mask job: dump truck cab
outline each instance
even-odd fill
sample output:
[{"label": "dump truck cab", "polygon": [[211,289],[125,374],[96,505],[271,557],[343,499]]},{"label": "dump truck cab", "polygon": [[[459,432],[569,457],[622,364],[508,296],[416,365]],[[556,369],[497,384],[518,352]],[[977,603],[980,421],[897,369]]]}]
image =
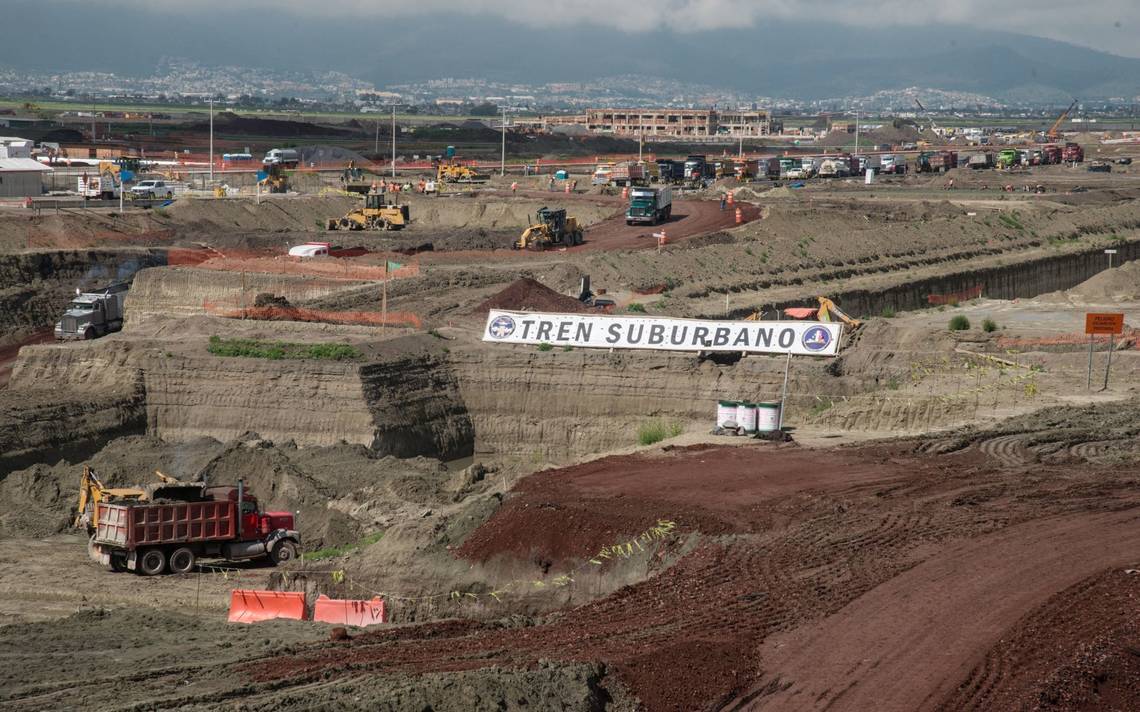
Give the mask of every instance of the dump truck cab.
[{"label": "dump truck cab", "polygon": [[82,292],[78,288],[76,296],[69,304],[54,329],[54,335],[57,340],[88,340],[100,337],[112,332],[121,330],[123,322],[123,309],[126,293],[129,288],[127,284],[115,284],[98,291]]}]

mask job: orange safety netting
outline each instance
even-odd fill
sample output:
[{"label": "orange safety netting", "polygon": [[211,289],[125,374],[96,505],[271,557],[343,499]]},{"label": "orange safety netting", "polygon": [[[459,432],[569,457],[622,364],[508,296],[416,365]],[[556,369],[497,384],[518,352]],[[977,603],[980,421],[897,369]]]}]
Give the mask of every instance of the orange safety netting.
[{"label": "orange safety netting", "polygon": [[929,294],[927,297],[928,304],[935,305],[948,305],[965,302],[980,297],[983,291],[983,285],[976,285],[976,286],[963,291],[944,294]]},{"label": "orange safety netting", "polygon": [[395,269],[386,269],[384,264],[374,265],[351,263],[345,260],[333,259],[307,259],[283,257],[269,257],[261,256],[241,257],[228,254],[223,257],[215,257],[201,262],[198,267],[212,270],[284,274],[303,276],[319,276],[335,279],[361,281],[378,281],[386,279],[399,279],[417,276],[421,273],[418,263],[402,265]]}]

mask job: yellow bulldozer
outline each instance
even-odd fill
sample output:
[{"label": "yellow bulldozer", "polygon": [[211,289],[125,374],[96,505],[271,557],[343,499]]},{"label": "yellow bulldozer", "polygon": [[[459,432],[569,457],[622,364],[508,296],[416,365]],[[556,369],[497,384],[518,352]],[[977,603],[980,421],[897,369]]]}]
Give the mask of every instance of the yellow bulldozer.
[{"label": "yellow bulldozer", "polygon": [[489,181],[490,175],[477,172],[474,168],[458,162],[453,159],[440,162],[437,167],[437,183],[483,183]]},{"label": "yellow bulldozer", "polygon": [[159,483],[148,486],[121,487],[115,488],[107,487],[90,467],[84,466],[80,486],[78,501],[73,526],[77,528],[84,528],[90,537],[98,527],[98,504],[102,502],[146,501],[163,498],[178,498],[178,491],[187,488],[200,488],[202,483],[191,483],[182,481],[156,470]]},{"label": "yellow bulldozer", "polygon": [[570,247],[583,244],[583,233],[581,225],[575,217],[567,217],[565,209],[552,209],[544,207],[537,212],[535,222],[524,230],[519,239],[512,245],[516,249],[542,250],[554,246]]},{"label": "yellow bulldozer", "polygon": [[326,224],[327,230],[398,230],[403,228],[410,222],[410,214],[408,205],[400,205],[387,201],[385,193],[367,193],[362,198],[362,205],[339,218],[329,218]]}]

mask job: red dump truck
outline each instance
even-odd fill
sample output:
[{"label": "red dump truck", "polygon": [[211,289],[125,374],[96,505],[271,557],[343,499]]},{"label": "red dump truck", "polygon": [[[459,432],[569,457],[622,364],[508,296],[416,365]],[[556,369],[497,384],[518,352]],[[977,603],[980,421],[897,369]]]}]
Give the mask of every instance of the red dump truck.
[{"label": "red dump truck", "polygon": [[1062,149],[1062,158],[1064,163],[1079,163],[1084,161],[1084,154],[1083,147],[1076,143],[1072,142],[1067,142]]},{"label": "red dump truck", "polygon": [[610,182],[619,186],[639,186],[648,184],[648,177],[644,165],[636,162],[628,161],[615,164],[610,175]]},{"label": "red dump truck", "polygon": [[260,512],[256,498],[245,492],[241,480],[237,486],[220,486],[183,489],[178,498],[149,501],[103,502],[98,504],[98,524],[91,543],[91,556],[111,571],[132,571],[148,576],[170,573],[187,573],[193,571],[198,558],[205,557],[234,561],[267,558],[277,564],[291,560],[299,554],[300,538],[291,512]]}]

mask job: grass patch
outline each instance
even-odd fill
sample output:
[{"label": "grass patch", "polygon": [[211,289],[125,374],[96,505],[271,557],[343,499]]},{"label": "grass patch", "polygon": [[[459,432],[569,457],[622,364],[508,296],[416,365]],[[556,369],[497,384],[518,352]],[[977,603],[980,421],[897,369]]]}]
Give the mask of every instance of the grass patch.
[{"label": "grass patch", "polygon": [[212,354],[225,357],[265,358],[273,360],[290,359],[313,360],[347,360],[359,358],[363,355],[356,347],[347,344],[329,343],[306,344],[234,338],[227,340],[215,335],[209,338],[208,352]]},{"label": "grass patch", "polygon": [[308,552],[303,555],[306,560],[318,560],[335,558],[368,546],[377,542],[383,537],[384,532],[380,531],[367,536],[358,542],[344,545],[339,547],[327,547],[312,552]]},{"label": "grass patch", "polygon": [[637,435],[639,444],[644,445],[651,445],[660,441],[680,435],[683,429],[680,423],[674,421],[668,422],[658,419],[654,419],[641,424],[638,429]]},{"label": "grass patch", "polygon": [[993,319],[987,318],[983,320],[982,327],[983,331],[989,333],[996,331],[998,327],[997,323]]},{"label": "grass patch", "polygon": [[828,400],[818,399],[816,403],[813,404],[809,410],[809,415],[814,417],[820,415],[830,409],[834,405],[834,401],[829,399]]},{"label": "grass patch", "polygon": [[998,216],[999,221],[1006,227],[1020,231],[1024,230],[1024,226],[1015,214],[1001,213]]},{"label": "grass patch", "polygon": [[626,308],[627,312],[640,313],[645,313],[646,309],[644,305],[640,303],[635,302],[629,304]]},{"label": "grass patch", "polygon": [[949,320],[948,328],[952,331],[958,331],[969,330],[971,325],[967,317],[963,315],[955,315]]},{"label": "grass patch", "polygon": [[891,307],[888,306],[883,308],[881,315],[884,318],[895,318],[896,314],[895,310]]},{"label": "grass patch", "polygon": [[538,351],[543,352],[548,352],[553,350],[553,345],[547,342],[543,342],[537,345]]}]

